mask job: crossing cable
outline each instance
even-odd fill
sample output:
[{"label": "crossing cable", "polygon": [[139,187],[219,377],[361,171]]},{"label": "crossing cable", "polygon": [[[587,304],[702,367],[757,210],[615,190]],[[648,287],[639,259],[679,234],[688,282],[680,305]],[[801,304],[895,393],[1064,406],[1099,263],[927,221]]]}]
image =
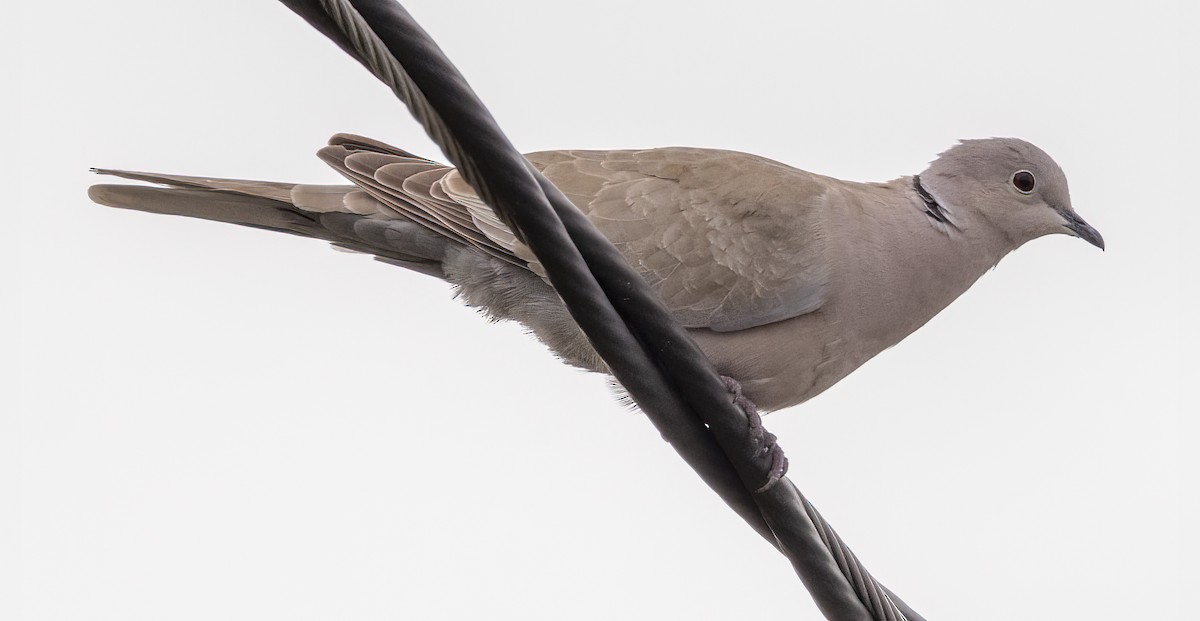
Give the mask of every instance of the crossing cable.
[{"label": "crossing cable", "polygon": [[739,516],[787,557],[824,615],[831,621],[924,621],[921,617],[871,576],[836,533],[783,473],[782,452],[751,411],[737,406],[724,382],[687,333],[671,317],[656,296],[616,250],[564,196],[517,152],[466,82],[433,41],[398,3],[391,0],[280,0],[370,70],[399,97],[481,197],[534,252],[569,311],[618,380],[672,446]]}]

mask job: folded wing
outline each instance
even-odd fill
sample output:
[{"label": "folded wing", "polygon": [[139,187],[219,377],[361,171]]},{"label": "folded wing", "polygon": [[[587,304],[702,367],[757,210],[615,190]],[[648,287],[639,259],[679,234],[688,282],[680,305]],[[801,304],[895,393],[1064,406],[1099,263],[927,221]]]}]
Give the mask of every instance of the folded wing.
[{"label": "folded wing", "polygon": [[[687,148],[616,151],[547,151],[526,156],[594,223],[663,298],[673,315],[687,327],[732,331],[768,324],[811,312],[822,305],[829,276],[821,228],[821,213],[827,180],[761,157],[736,152]],[[377,210],[417,222],[457,242],[544,276],[544,272],[531,253],[454,169],[363,137],[339,134],[320,153],[321,158],[366,192]]]}]

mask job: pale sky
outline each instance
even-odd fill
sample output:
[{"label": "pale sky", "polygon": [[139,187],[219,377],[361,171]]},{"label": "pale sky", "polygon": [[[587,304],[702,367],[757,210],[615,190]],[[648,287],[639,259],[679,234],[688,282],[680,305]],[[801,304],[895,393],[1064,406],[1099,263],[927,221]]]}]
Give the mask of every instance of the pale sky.
[{"label": "pale sky", "polygon": [[[304,182],[340,182],[314,154],[336,131],[360,133],[443,159],[389,92],[327,40],[277,2],[66,1],[23,6],[18,120],[7,134],[16,163],[16,237],[17,303],[4,305],[16,344],[17,408],[0,416],[6,508],[0,512],[0,596],[22,621],[348,619],[820,619],[790,566],[709,492],[643,418],[615,403],[601,378],[564,367],[516,325],[491,325],[453,300],[441,282],[301,239],[246,228],[101,208],[86,200],[90,166]],[[1017,135],[1043,147],[1066,169],[1076,210],[1106,236],[1107,253],[1065,236],[1034,241],[1008,258],[927,326],[814,400],[766,419],[792,461],[791,475],[876,576],[930,619],[1176,619],[1195,588],[1184,526],[1195,524],[1194,406],[1196,274],[1193,180],[1185,76],[1195,77],[1194,20],[1172,2],[843,3],[753,2],[404,2],[450,55],[521,150],[689,145],[751,151],[814,172],[861,181],[913,174],[958,138]]]}]

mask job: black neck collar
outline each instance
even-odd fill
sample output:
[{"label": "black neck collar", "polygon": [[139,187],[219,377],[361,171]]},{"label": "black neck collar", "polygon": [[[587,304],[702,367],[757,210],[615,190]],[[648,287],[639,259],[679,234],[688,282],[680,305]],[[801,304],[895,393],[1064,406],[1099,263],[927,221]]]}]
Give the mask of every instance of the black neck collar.
[{"label": "black neck collar", "polygon": [[913,175],[913,185],[914,189],[925,205],[925,211],[926,215],[939,222],[953,226],[946,214],[944,210],[933,196],[922,186],[919,175]]}]

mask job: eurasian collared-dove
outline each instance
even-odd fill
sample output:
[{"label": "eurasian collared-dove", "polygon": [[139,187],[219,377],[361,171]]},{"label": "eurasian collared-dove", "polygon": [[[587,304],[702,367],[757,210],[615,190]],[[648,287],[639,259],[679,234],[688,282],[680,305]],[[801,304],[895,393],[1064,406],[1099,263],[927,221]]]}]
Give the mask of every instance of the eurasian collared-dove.
[{"label": "eurasian collared-dove", "polygon": [[[620,250],[654,288],[722,374],[739,381],[745,394],[765,411],[787,407],[815,396],[928,321],[1008,253],[1028,241],[1052,233],[1073,234],[1103,249],[1102,236],[1073,212],[1063,171],[1043,150],[1018,139],[965,140],[939,156],[923,173],[882,183],[854,183],[813,174],[761,157],[729,151],[689,148],[610,151],[547,151],[527,156]],[[476,195],[456,170],[370,139],[338,134],[318,155],[355,184],[330,186],[189,177],[105,170],[98,172],[170,186],[96,185],[89,190],[92,200],[110,206],[217,220],[317,238],[452,282],[462,299],[493,317],[521,322],[569,364],[603,373],[606,367],[569,316],[532,254]]]}]

